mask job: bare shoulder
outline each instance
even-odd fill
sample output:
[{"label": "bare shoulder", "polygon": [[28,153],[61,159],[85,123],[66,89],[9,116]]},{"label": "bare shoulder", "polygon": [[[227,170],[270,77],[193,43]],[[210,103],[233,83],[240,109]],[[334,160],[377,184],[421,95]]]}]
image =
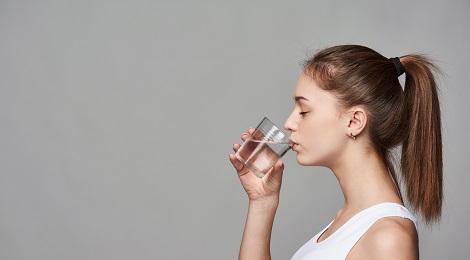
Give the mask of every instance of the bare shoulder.
[{"label": "bare shoulder", "polygon": [[398,217],[387,217],[379,220],[371,226],[352,249],[347,258],[348,260],[359,259],[419,259],[419,248],[417,232],[413,223],[411,220]]}]

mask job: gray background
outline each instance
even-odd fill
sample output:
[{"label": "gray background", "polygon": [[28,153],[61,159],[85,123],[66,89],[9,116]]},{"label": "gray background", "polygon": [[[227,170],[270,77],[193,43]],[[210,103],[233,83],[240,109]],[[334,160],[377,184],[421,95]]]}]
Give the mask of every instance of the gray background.
[{"label": "gray background", "polygon": [[[44,1],[0,0],[0,259],[236,259],[247,209],[247,198],[228,159],[232,144],[248,126],[255,126],[265,115],[281,126],[293,108],[292,96],[301,61],[312,51],[336,44],[361,44],[371,47],[386,56],[399,56],[414,52],[424,52],[436,59],[447,74],[442,86],[442,97],[445,176],[445,202],[441,225],[430,229],[421,224],[419,231],[422,259],[470,259],[468,216],[470,212],[468,138],[469,87],[470,1],[125,1]],[[342,195],[335,178],[327,169],[297,166],[293,152],[285,156],[286,167],[281,200],[273,231],[272,250],[274,259],[289,259],[302,244],[327,224],[342,205]]]}]

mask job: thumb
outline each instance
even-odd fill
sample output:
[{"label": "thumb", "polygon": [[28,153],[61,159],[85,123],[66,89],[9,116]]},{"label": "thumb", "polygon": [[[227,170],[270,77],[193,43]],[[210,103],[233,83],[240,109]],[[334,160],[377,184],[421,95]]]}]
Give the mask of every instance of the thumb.
[{"label": "thumb", "polygon": [[278,180],[282,179],[282,177],[284,169],[284,162],[283,164],[282,160],[278,160],[273,167],[269,175],[270,178],[278,179]]},{"label": "thumb", "polygon": [[[274,165],[273,168],[273,172],[271,173],[272,177],[281,177],[283,172],[284,172],[284,162],[283,164],[282,160],[278,160]],[[280,176],[275,176],[278,175]]]},{"label": "thumb", "polygon": [[265,186],[266,189],[271,191],[272,192],[279,193],[282,181],[282,177],[284,168],[284,163],[280,160],[278,160],[273,167],[263,179]]}]

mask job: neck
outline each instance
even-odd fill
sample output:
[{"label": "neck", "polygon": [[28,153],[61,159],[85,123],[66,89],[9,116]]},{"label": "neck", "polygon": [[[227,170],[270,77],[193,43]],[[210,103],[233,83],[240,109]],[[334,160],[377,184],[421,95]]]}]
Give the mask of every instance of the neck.
[{"label": "neck", "polygon": [[331,168],[338,180],[344,195],[344,206],[343,211],[358,211],[379,203],[386,202],[393,202],[403,204],[394,182],[385,164],[378,154],[365,149],[357,150],[346,152],[344,158],[341,163]]}]

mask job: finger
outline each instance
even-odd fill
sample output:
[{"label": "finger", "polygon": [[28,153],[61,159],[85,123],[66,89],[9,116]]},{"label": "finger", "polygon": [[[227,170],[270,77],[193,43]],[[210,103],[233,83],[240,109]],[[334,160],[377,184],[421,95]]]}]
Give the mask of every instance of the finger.
[{"label": "finger", "polygon": [[274,172],[278,172],[282,173],[284,169],[284,164],[282,160],[280,159],[279,159],[274,166],[273,169]]},{"label": "finger", "polygon": [[244,135],[243,133],[241,137],[242,141],[244,141],[251,135],[249,133],[244,133]]},{"label": "finger", "polygon": [[278,160],[272,169],[264,176],[263,181],[266,189],[275,192],[279,192],[282,181],[282,177],[284,168],[284,163],[280,160]]},{"label": "finger", "polygon": [[284,169],[284,162],[283,164],[282,160],[278,160],[275,164],[270,172],[270,177],[273,178],[282,178],[282,176]]},{"label": "finger", "polygon": [[236,143],[234,143],[232,149],[233,147],[233,151],[235,152],[239,151],[237,150],[242,146],[240,144]]},{"label": "finger", "polygon": [[235,169],[236,169],[238,173],[243,170],[244,166],[235,156],[234,154],[230,154],[229,157],[230,160]]},{"label": "finger", "polygon": [[246,133],[244,133],[241,137],[242,140],[245,141],[254,133],[255,129],[256,128],[249,128]]}]

